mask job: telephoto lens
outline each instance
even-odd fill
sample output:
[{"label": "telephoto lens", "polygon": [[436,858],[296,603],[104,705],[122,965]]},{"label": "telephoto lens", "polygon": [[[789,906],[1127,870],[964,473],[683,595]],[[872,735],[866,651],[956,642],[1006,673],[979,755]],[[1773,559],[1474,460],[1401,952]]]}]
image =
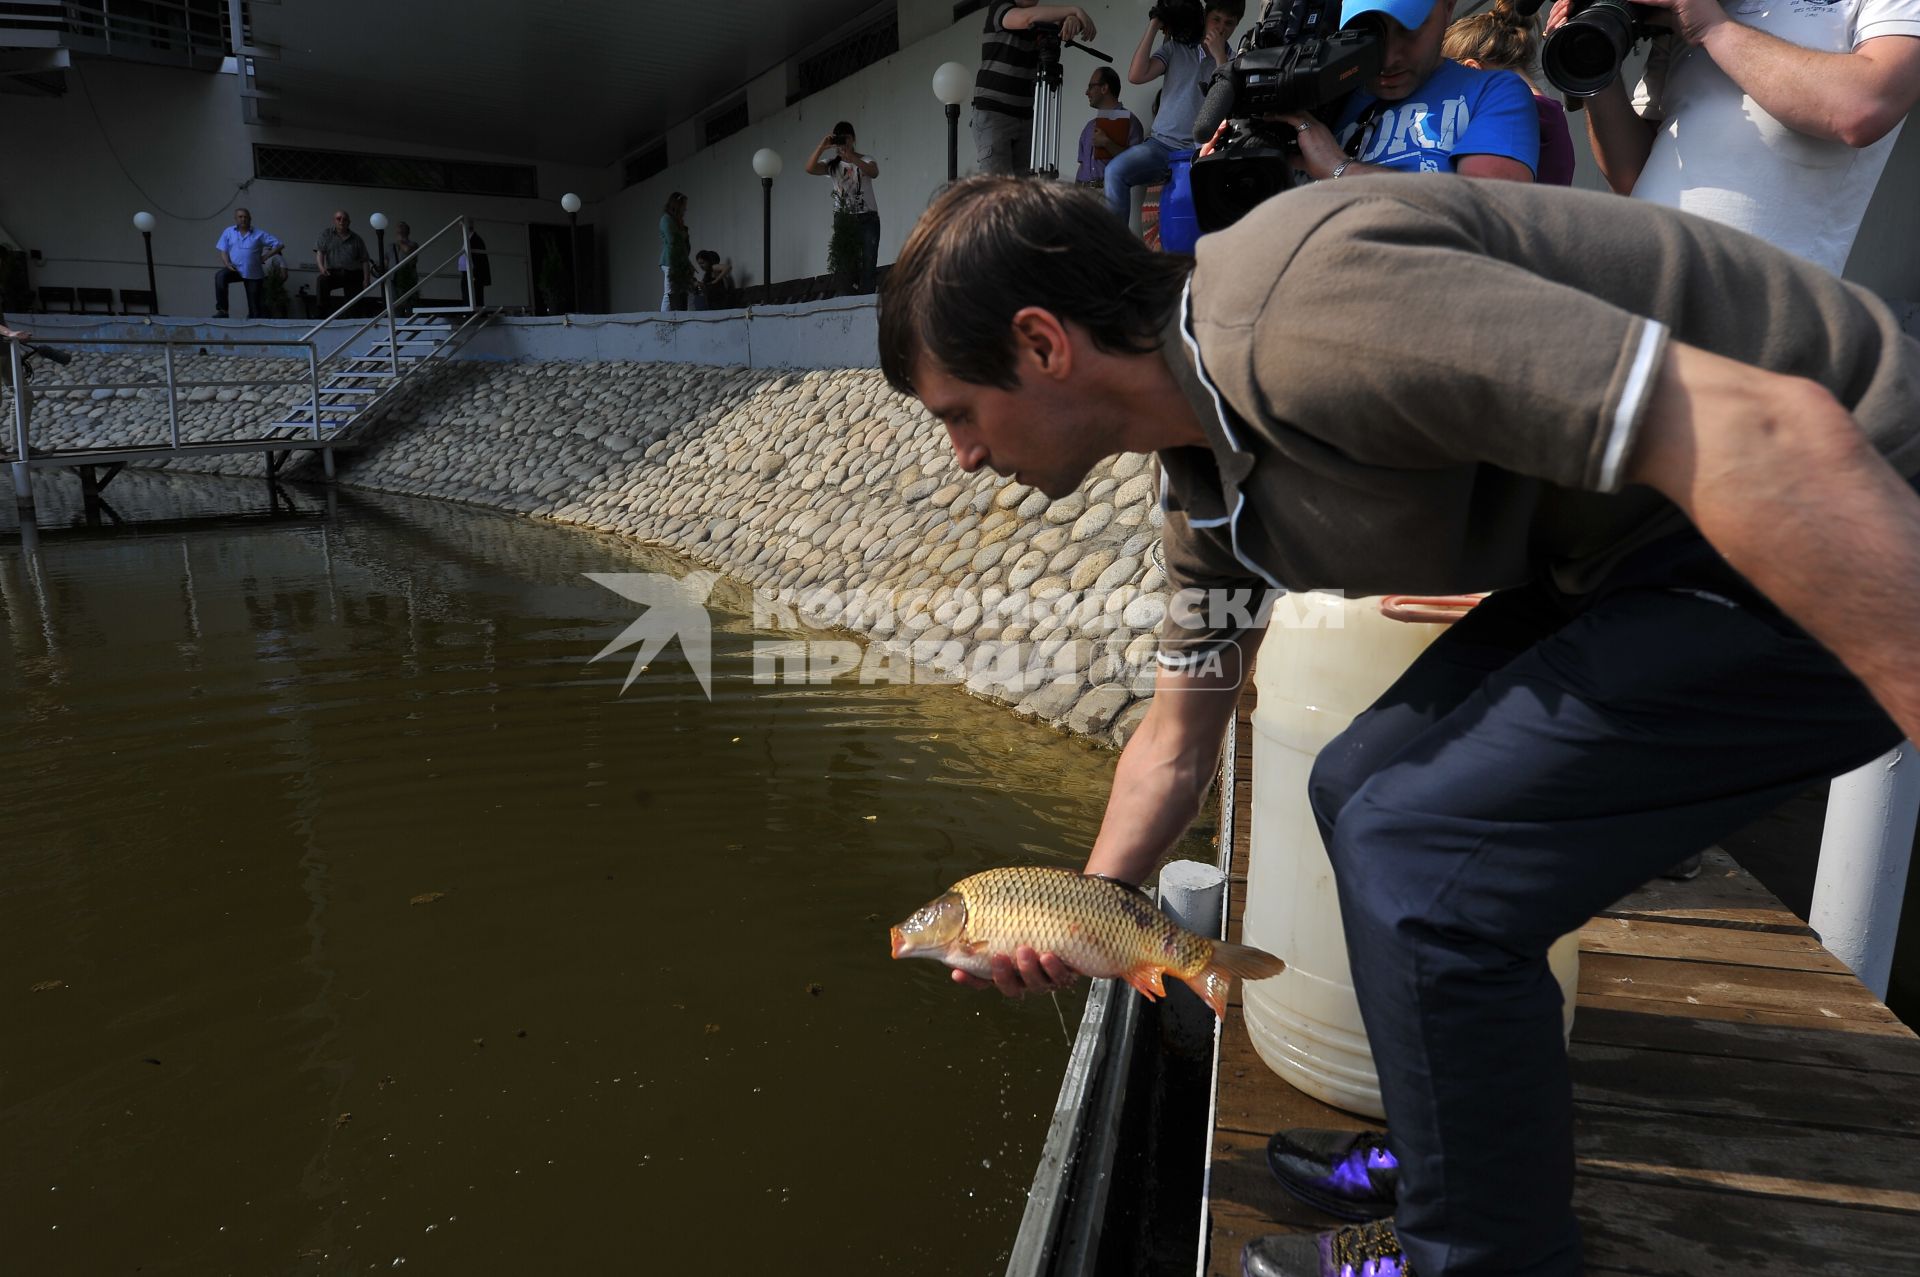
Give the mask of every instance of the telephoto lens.
[{"label": "telephoto lens", "polygon": [[1635,6],[1624,0],[1588,0],[1548,37],[1542,49],[1542,68],[1551,84],[1570,96],[1583,98],[1596,95],[1612,83],[1635,39]]}]

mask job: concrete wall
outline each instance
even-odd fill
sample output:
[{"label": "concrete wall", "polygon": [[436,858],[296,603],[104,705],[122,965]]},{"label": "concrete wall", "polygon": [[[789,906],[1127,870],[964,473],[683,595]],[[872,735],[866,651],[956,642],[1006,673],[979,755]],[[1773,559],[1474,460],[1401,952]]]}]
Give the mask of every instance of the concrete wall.
[{"label": "concrete wall", "polygon": [[[88,61],[69,74],[69,91],[61,98],[8,95],[0,175],[0,237],[45,256],[32,271],[33,284],[146,288],[144,246],[130,219],[143,208],[155,214],[154,253],[162,310],[180,315],[211,314],[215,242],[237,204],[250,208],[257,224],[288,243],[289,293],[312,280],[312,244],[335,208],[345,207],[372,252],[376,241],[366,217],[375,210],[411,224],[417,241],[465,211],[476,216],[489,249],[495,283],[488,300],[515,306],[528,302],[527,223],[567,221],[557,199],[571,189],[584,198],[583,238],[612,179],[608,168],[537,164],[540,199],[482,198],[438,193],[252,179],[254,142],[352,151],[524,163],[525,159],[488,153],[479,137],[469,149],[244,125],[237,77],[131,64]],[[452,296],[452,281],[436,292]],[[244,308],[236,288],[232,306]]]}]

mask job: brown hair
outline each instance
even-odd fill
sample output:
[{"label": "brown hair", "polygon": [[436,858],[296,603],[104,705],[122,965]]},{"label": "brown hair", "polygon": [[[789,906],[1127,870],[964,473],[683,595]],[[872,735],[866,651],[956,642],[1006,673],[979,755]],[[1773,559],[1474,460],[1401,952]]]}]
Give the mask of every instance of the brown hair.
[{"label": "brown hair", "polygon": [[1191,270],[1191,258],[1147,249],[1093,192],[1066,184],[980,175],[948,185],[920,218],[881,286],[878,321],[881,369],[894,389],[913,395],[912,372],[922,354],[933,357],[945,372],[961,381],[1010,389],[1016,386],[1012,319],[1018,310],[1033,305],[1086,329],[1099,350],[1120,353],[1146,353],[1158,349]]},{"label": "brown hair", "polygon": [[687,196],[679,191],[674,191],[669,195],[662,211],[670,215],[679,216],[677,210],[684,210],[687,204]]},{"label": "brown hair", "polygon": [[1454,61],[1472,61],[1487,70],[1508,69],[1525,72],[1536,66],[1538,54],[1538,32],[1531,17],[1523,17],[1515,11],[1512,0],[1496,0],[1489,10],[1456,20],[1447,28],[1442,45],[1443,56]]}]

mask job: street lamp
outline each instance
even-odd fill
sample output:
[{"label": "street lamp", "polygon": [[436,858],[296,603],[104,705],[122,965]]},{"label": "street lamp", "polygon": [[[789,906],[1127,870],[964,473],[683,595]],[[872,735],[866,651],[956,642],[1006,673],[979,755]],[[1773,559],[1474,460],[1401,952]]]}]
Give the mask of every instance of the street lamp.
[{"label": "street lamp", "polygon": [[966,65],[950,60],[937,68],[932,79],[933,93],[944,105],[947,127],[948,160],[947,176],[949,183],[957,179],[958,147],[957,139],[960,104],[966,100],[972,85],[972,76]]},{"label": "street lamp", "polygon": [[149,212],[143,210],[135,213],[132,220],[134,227],[142,233],[144,242],[147,271],[149,282],[149,294],[152,301],[154,314],[159,314],[156,279],[154,266],[151,237],[157,223],[155,217]]},{"label": "street lamp", "polygon": [[378,263],[378,273],[384,274],[387,266],[384,249],[384,232],[389,223],[385,213],[376,211],[369,215],[368,223],[376,232],[376,259]]},{"label": "street lamp", "polygon": [[573,284],[573,310],[578,313],[584,310],[580,285],[580,271],[581,267],[578,238],[577,216],[583,202],[576,193],[568,192],[561,197],[560,203],[569,218]]},{"label": "street lamp", "polygon": [[783,161],[780,155],[771,148],[761,148],[752,156],[752,166],[756,174],[761,178],[763,187],[763,265],[762,280],[763,286],[771,286],[770,245],[771,196],[773,180],[782,171]]}]

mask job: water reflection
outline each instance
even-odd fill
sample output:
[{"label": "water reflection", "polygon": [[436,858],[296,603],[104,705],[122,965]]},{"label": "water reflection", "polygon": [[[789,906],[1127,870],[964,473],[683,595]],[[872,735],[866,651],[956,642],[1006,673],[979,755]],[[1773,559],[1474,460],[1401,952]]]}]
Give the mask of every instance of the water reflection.
[{"label": "water reflection", "polygon": [[1017,861],[1076,863],[1094,829],[1112,758],[942,688],[754,687],[747,618],[716,624],[711,703],[673,648],[622,696],[623,662],[586,663],[634,614],[581,573],[683,569],[617,539],[425,503],[293,490],[291,510],[241,483],[125,474],[111,490],[124,525],[42,514],[38,548],[0,539],[0,822],[1,1078],[0,1228],[16,1272],[345,1272],[407,1260],[409,1272],[706,1271],[747,1237],[771,1239],[786,1272],[995,1271],[1015,1225],[1066,1050],[1053,1007],[956,994],[932,965],[887,962],[884,926],[967,872]]}]

